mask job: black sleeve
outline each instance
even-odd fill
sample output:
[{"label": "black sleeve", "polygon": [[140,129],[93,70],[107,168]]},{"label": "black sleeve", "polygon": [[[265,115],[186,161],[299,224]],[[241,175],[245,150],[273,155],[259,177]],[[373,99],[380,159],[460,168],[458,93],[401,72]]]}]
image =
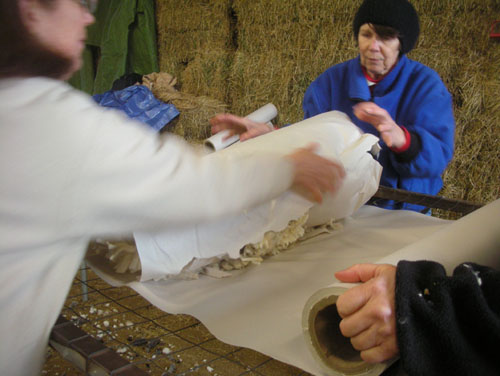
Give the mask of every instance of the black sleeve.
[{"label": "black sleeve", "polygon": [[470,263],[462,264],[455,269],[452,277],[447,277],[444,268],[438,263],[427,261],[414,262],[402,261],[397,265],[396,282],[396,304],[397,336],[403,368],[409,376],[420,375],[446,375],[463,376],[479,375],[483,376],[500,375],[500,271]]}]

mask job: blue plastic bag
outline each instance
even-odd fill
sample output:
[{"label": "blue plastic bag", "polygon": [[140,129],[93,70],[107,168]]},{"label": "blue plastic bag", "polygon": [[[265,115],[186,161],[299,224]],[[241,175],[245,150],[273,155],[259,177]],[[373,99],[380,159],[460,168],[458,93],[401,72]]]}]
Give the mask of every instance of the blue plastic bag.
[{"label": "blue plastic bag", "polygon": [[154,129],[159,131],[167,125],[167,124],[180,114],[174,105],[165,103],[157,99],[149,89],[142,85],[133,85],[122,90],[116,91],[109,91],[102,94],[93,95],[93,99],[100,105],[106,107],[114,108],[125,112],[129,117],[147,124]]}]

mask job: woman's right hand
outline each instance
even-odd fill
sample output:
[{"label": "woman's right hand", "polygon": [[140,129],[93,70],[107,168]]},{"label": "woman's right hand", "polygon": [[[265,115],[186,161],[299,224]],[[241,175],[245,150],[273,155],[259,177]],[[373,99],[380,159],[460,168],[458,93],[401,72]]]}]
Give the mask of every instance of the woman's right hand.
[{"label": "woman's right hand", "polygon": [[258,123],[246,118],[245,118],[231,114],[223,113],[224,114],[219,114],[210,119],[211,129],[212,135],[224,130],[229,130],[228,134],[226,138],[229,138],[234,135],[239,134],[240,136],[240,141],[244,141],[261,135],[273,131],[273,127],[271,125],[264,123]]},{"label": "woman's right hand", "polygon": [[341,164],[331,160],[319,156],[315,152],[318,146],[314,143],[304,148],[298,149],[286,157],[291,160],[294,166],[294,176],[292,188],[294,190],[306,198],[317,203],[321,203],[323,193],[329,192],[333,194],[337,192],[341,185],[345,176],[345,170]]}]

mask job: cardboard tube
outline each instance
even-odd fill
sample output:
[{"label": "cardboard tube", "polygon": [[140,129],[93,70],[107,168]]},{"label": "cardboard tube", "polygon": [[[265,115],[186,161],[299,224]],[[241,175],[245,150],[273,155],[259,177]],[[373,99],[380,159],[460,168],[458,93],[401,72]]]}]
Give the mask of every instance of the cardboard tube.
[{"label": "cardboard tube", "polygon": [[383,372],[392,362],[377,364],[370,364],[365,362],[361,359],[359,351],[355,350],[348,339],[341,334],[339,326],[341,319],[337,311],[336,302],[339,296],[350,288],[356,284],[337,283],[319,290],[312,295],[305,304],[302,317],[302,323],[303,333],[307,344],[313,356],[328,376],[355,375],[375,376]]},{"label": "cardboard tube", "polygon": [[[204,146],[211,152],[217,151],[226,148],[240,140],[239,139],[239,135],[234,135],[228,138],[229,132],[228,130],[224,130],[213,135],[204,141]],[[268,103],[245,117],[256,122],[263,123],[268,123],[272,128],[271,120],[277,116],[277,109],[272,103]]]},{"label": "cardboard tube", "polygon": [[268,103],[245,117],[256,122],[264,123],[268,123],[277,116],[277,109],[272,103]]},{"label": "cardboard tube", "polygon": [[210,152],[214,152],[228,147],[233,144],[239,141],[239,135],[235,135],[228,137],[230,130],[224,130],[213,135],[209,138],[204,141],[204,145]]}]

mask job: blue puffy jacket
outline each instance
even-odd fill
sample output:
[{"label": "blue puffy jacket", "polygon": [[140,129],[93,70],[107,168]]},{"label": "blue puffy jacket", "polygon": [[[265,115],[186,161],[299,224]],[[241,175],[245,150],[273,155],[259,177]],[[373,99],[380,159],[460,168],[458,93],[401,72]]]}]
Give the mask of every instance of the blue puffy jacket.
[{"label": "blue puffy jacket", "polygon": [[[422,64],[409,59],[404,54],[393,69],[374,87],[372,96],[361,66],[359,57],[330,67],[313,82],[306,91],[303,103],[304,117],[308,118],[327,111],[337,110],[346,113],[356,125],[365,132],[379,136],[377,130],[370,124],[359,120],[353,113],[353,106],[358,102],[371,101],[386,110],[397,124],[406,127],[412,136],[419,138],[419,150],[408,158],[393,152],[380,140],[382,149],[378,159],[383,167],[381,185],[434,195],[438,193],[442,186],[441,175],[453,156],[455,124],[453,114],[451,95],[436,72]],[[423,207],[406,203],[396,203],[388,201],[381,206],[394,209],[408,209],[420,211]]]}]

